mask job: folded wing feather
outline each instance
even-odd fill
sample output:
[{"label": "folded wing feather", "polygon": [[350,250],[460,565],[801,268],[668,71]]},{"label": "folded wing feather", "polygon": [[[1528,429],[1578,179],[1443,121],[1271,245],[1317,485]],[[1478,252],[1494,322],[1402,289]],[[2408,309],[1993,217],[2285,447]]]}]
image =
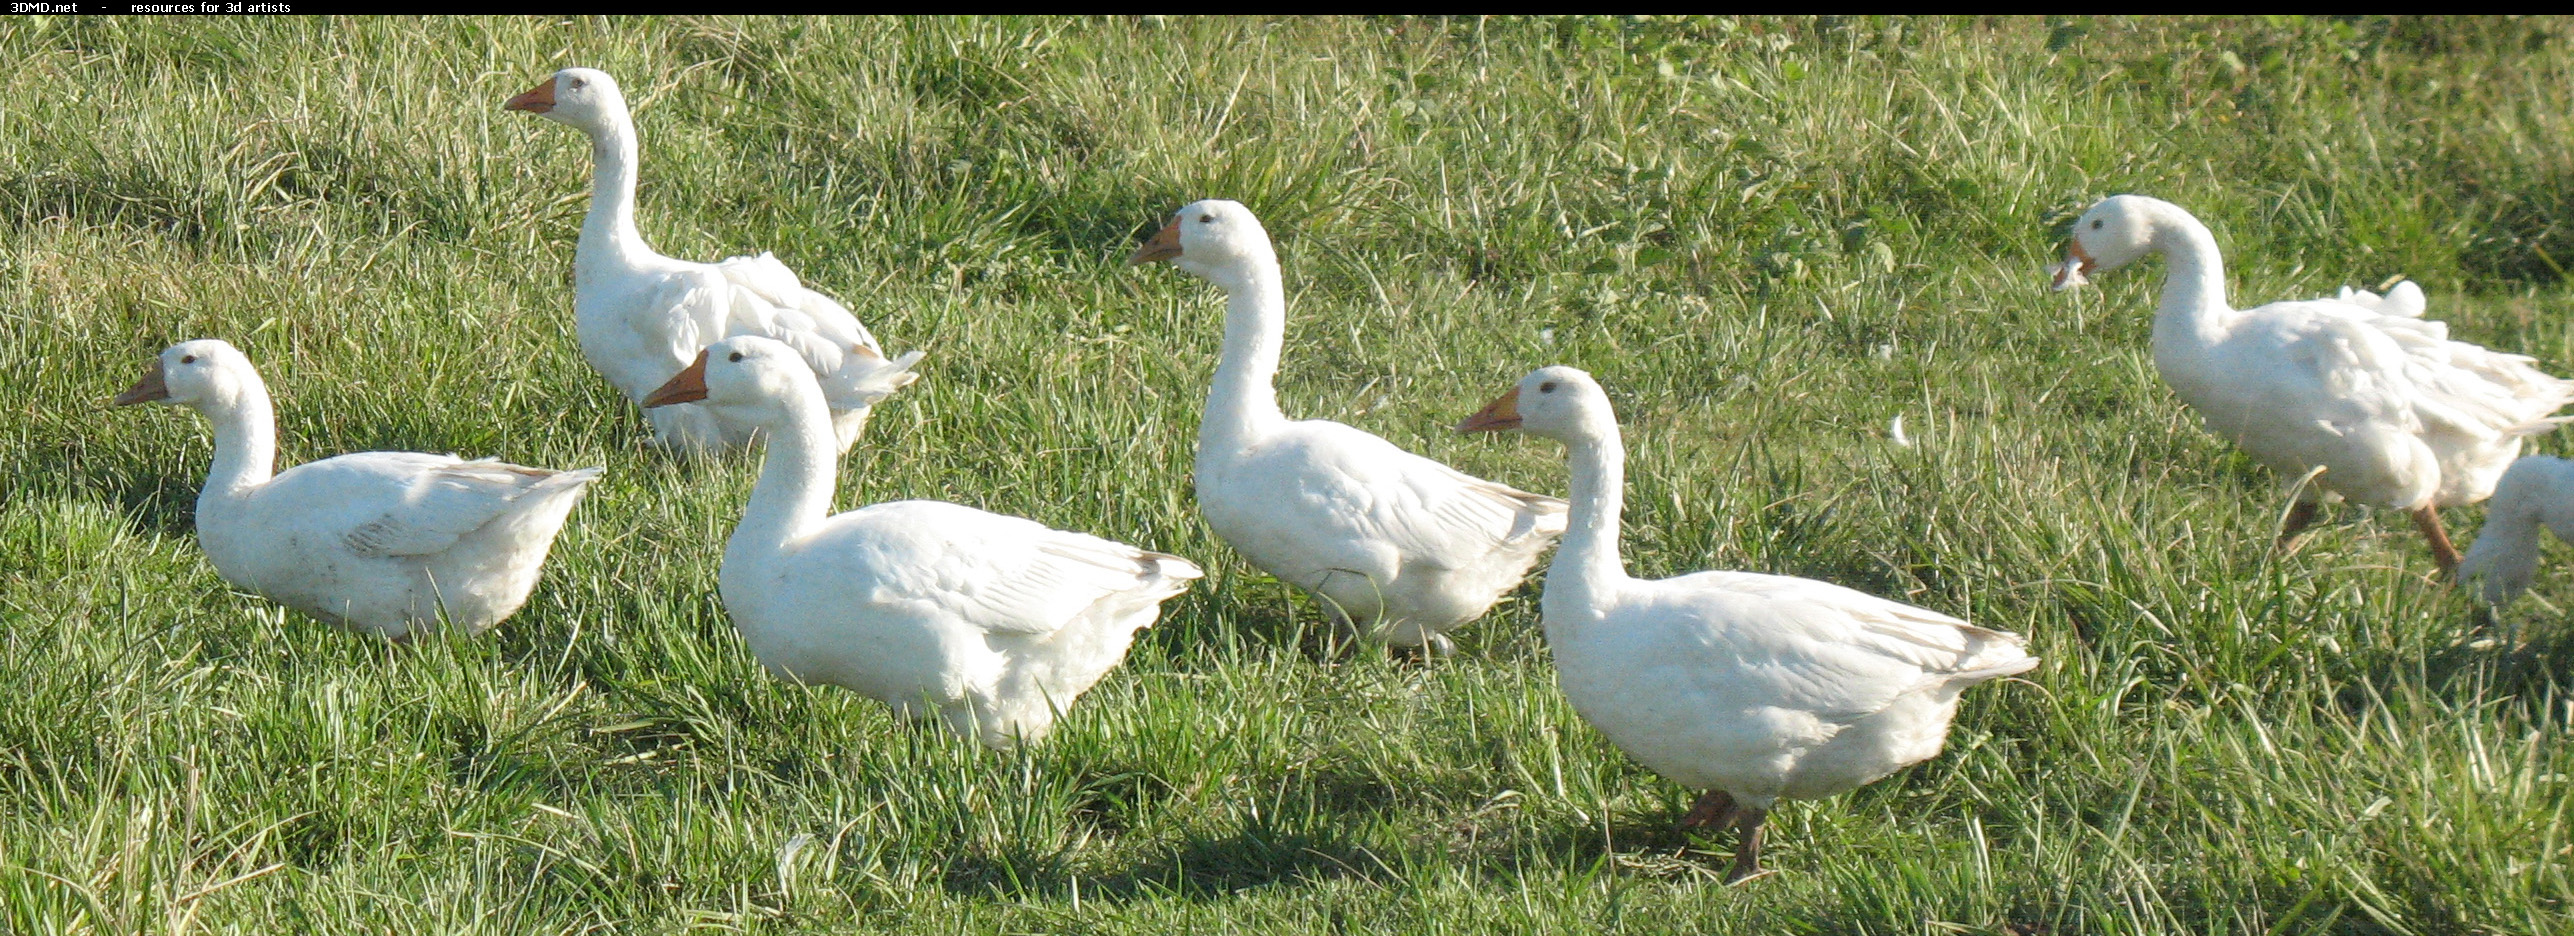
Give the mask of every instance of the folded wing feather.
[{"label": "folded wing feather", "polygon": [[802,285],[792,270],[766,252],[710,264],[692,264],[664,274],[651,305],[663,310],[658,324],[672,360],[685,363],[714,341],[740,335],[756,335],[786,343],[814,370],[834,408],[845,409],[869,405],[911,382],[910,366],[922,356],[918,350],[889,361],[874,336],[842,304]]},{"label": "folded wing feather", "polygon": [[428,555],[446,551],[462,538],[507,513],[518,500],[552,481],[583,482],[598,475],[599,469],[563,472],[512,465],[488,458],[470,461],[413,453],[377,453],[377,473],[388,480],[388,487],[379,490],[385,503],[380,514],[348,531],[342,542],[355,554],[366,557]]},{"label": "folded wing feather", "polygon": [[1777,703],[1838,720],[1853,720],[1873,714],[1903,695],[1956,681],[1972,682],[2025,671],[2039,662],[2025,652],[2020,636],[1982,627],[1942,614],[1811,579],[1746,572],[1710,571],[1668,580],[1667,584],[1720,595],[1718,601],[1696,604],[1700,607],[1732,607],[1747,617],[1770,622],[1757,631],[1729,630],[1737,643],[1728,653],[1753,661],[1776,682]]},{"label": "folded wing feather", "polygon": [[1184,581],[1200,577],[1200,570],[1185,560],[1078,533],[1054,530],[1019,518],[988,514],[987,529],[952,541],[938,560],[913,567],[926,578],[916,590],[966,622],[987,631],[1039,635],[1055,632],[1113,594],[1144,591],[1159,597],[1178,592]]},{"label": "folded wing feather", "polygon": [[1360,456],[1374,456],[1375,463],[1362,470],[1351,464],[1344,469],[1396,476],[1361,479],[1347,486],[1353,497],[1364,498],[1364,510],[1349,513],[1349,521],[1361,537],[1389,542],[1410,560],[1440,568],[1457,569],[1480,562],[1499,545],[1532,535],[1561,533],[1565,529],[1566,503],[1562,499],[1538,495],[1467,475],[1447,466],[1381,442]]}]

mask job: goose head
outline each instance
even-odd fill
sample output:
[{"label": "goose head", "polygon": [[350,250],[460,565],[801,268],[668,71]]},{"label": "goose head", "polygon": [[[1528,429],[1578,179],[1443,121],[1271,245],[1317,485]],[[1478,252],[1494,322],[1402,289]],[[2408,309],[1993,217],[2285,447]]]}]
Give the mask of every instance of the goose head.
[{"label": "goose head", "polygon": [[574,67],[563,69],[528,91],[510,98],[503,109],[524,111],[594,133],[628,120],[627,106],[618,83],[607,73],[595,69]]},{"label": "goose head", "polygon": [[233,406],[254,388],[262,389],[257,373],[245,355],[225,341],[210,339],[181,342],[162,351],[154,366],[143,377],[113,399],[114,406],[128,406],[151,402],[167,402],[203,411]]},{"label": "goose head", "polygon": [[1275,270],[1277,261],[1271,239],[1257,217],[1241,203],[1220,199],[1206,199],[1189,204],[1176,212],[1168,223],[1129,258],[1129,266],[1167,260],[1177,268],[1210,281],[1232,292],[1243,288],[1263,270]]},{"label": "goose head", "polygon": [[1534,370],[1513,388],[1455,427],[1460,432],[1515,430],[1572,444],[1596,442],[1615,431],[1615,418],[1607,394],[1591,375],[1577,368],[1559,365]]},{"label": "goose head", "polygon": [[692,363],[645,398],[642,405],[648,408],[683,403],[699,403],[745,423],[774,428],[791,423],[805,407],[827,412],[828,405],[808,364],[791,348],[776,340],[755,336],[738,336],[708,345]]},{"label": "goose head", "polygon": [[2143,195],[2116,195],[2096,203],[2075,221],[2068,242],[2066,259],[2054,269],[2053,289],[2060,290],[2085,284],[2090,273],[2113,270],[2133,262],[2152,251],[2154,244],[2156,207],[2169,204]]}]

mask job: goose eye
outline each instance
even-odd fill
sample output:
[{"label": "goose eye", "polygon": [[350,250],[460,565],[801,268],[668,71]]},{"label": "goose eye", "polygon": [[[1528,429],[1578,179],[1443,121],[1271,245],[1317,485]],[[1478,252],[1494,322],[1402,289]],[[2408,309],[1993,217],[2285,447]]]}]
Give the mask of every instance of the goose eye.
[{"label": "goose eye", "polygon": [[732,362],[739,362],[743,360],[744,355],[740,352],[733,352],[728,355],[728,360]]},{"label": "goose eye", "polygon": [[192,364],[196,362],[197,358],[193,355],[183,355],[179,362],[183,364]]},{"label": "goose eye", "polygon": [[2105,222],[2101,219],[2094,219],[2090,226],[2094,230],[2099,230],[2103,228]]},{"label": "goose eye", "polygon": [[1202,214],[1198,219],[1201,224],[1211,224],[1216,220],[1212,214]]},{"label": "goose eye", "polygon": [[1541,393],[1551,393],[1556,389],[1556,384],[1550,381],[1541,383],[1539,389]]},{"label": "goose eye", "polygon": [[569,87],[573,90],[578,90],[583,89],[586,85],[586,80],[575,78],[569,81]]}]

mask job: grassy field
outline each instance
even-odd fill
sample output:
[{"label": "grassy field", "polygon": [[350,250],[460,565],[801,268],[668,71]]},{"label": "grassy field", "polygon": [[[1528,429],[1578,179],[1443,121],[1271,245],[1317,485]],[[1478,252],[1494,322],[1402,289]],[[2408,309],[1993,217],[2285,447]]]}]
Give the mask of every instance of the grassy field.
[{"label": "grassy field", "polygon": [[[2042,288],[2066,220],[2103,194],[2144,191],[2196,210],[2224,243],[2241,305],[2414,276],[2455,333],[2574,372],[2574,24],[2563,20],[1485,21],[309,21],[0,19],[0,931],[34,933],[1080,932],[2551,933],[2573,929],[2570,575],[2558,568],[2494,622],[2429,580],[2430,559],[2404,519],[2339,508],[2296,555],[2272,554],[2278,480],[2203,431],[2156,377],[2145,344],[2159,264],[2062,296]],[[1561,493],[1555,446],[1444,430],[1538,364],[1587,367],[1613,391],[1632,447],[1628,555],[1638,575],[1733,567],[1820,577],[2030,635],[2044,667],[1969,695],[1945,756],[1842,798],[1784,808],[1772,821],[1769,878],[1721,887],[1727,838],[1693,841],[1669,830],[1690,794],[1624,759],[1555,693],[1531,588],[1459,634],[1464,653],[1424,667],[1345,647],[1311,603],[1245,566],[1197,520],[1187,470],[1223,307],[1208,286],[1121,260],[1175,206],[1206,195],[1245,201],[1279,238],[1293,307],[1281,393],[1289,413],[1340,419],[1490,478]],[[638,413],[584,365],[572,340],[570,260],[590,167],[578,134],[498,105],[571,63],[614,71],[638,105],[643,231],[667,254],[705,259],[768,248],[925,364],[844,463],[841,504],[939,497],[1190,556],[1210,570],[1042,749],[1009,756],[896,726],[876,703],[763,674],[722,615],[715,571],[756,462],[686,465],[649,450]],[[203,336],[240,344],[277,392],[285,461],[393,448],[609,469],[567,528],[528,607],[486,638],[387,646],[226,589],[194,547],[190,519],[209,444],[193,414],[105,405],[168,342]],[[2482,510],[2449,512],[2463,544]]]}]

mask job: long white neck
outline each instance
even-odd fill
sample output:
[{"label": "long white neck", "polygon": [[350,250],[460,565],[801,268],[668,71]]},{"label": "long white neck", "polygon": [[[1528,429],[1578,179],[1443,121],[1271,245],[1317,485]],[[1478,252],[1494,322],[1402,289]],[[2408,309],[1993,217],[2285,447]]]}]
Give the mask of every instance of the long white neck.
[{"label": "long white neck", "polygon": [[1202,460],[1210,451],[1237,450],[1261,433],[1285,422],[1276,401],[1274,382],[1282,349],[1286,307],[1278,264],[1273,260],[1244,262],[1222,285],[1229,293],[1222,354],[1202,418],[1199,447]]},{"label": "long white neck", "polygon": [[1604,418],[1584,438],[1568,443],[1568,462],[1571,471],[1568,526],[1547,575],[1541,606],[1551,641],[1557,629],[1578,627],[1595,620],[1627,579],[1619,550],[1623,496],[1623,464],[1625,455],[1621,436],[1613,418]]},{"label": "long white neck", "polygon": [[2479,552],[2492,551],[2506,563],[2527,566],[2533,566],[2539,550],[2538,537],[2542,515],[2526,503],[2504,503],[2497,499],[2484,524],[2478,529],[2472,549]]},{"label": "long white neck", "polygon": [[2525,499],[2508,490],[2494,498],[2485,523],[2478,531],[2461,564],[2458,578],[2462,581],[2482,580],[2481,591],[2488,602],[2507,602],[2527,586],[2533,576],[2539,551],[2538,532],[2543,516]]},{"label": "long white neck", "polygon": [[263,381],[254,371],[239,372],[239,380],[231,399],[201,408],[212,425],[214,444],[212,463],[201,497],[235,497],[269,481],[273,476],[276,444],[272,403]]},{"label": "long white neck", "polygon": [[2154,205],[2152,248],[2166,254],[2167,275],[2154,326],[2154,342],[2159,346],[2169,346],[2176,340],[2208,345],[2222,339],[2234,316],[2227,300],[2223,259],[2214,237],[2201,222],[2175,206]]},{"label": "long white neck", "polygon": [[728,551],[751,549],[768,552],[784,549],[801,539],[808,528],[827,516],[835,488],[838,450],[828,407],[819,390],[809,382],[798,388],[789,419],[769,426],[764,464],[740,523],[728,543]]},{"label": "long white neck", "polygon": [[592,199],[576,249],[576,277],[598,271],[632,268],[654,253],[641,237],[635,221],[639,150],[631,118],[621,107],[605,115],[598,128],[586,128],[593,142],[594,177]]}]

